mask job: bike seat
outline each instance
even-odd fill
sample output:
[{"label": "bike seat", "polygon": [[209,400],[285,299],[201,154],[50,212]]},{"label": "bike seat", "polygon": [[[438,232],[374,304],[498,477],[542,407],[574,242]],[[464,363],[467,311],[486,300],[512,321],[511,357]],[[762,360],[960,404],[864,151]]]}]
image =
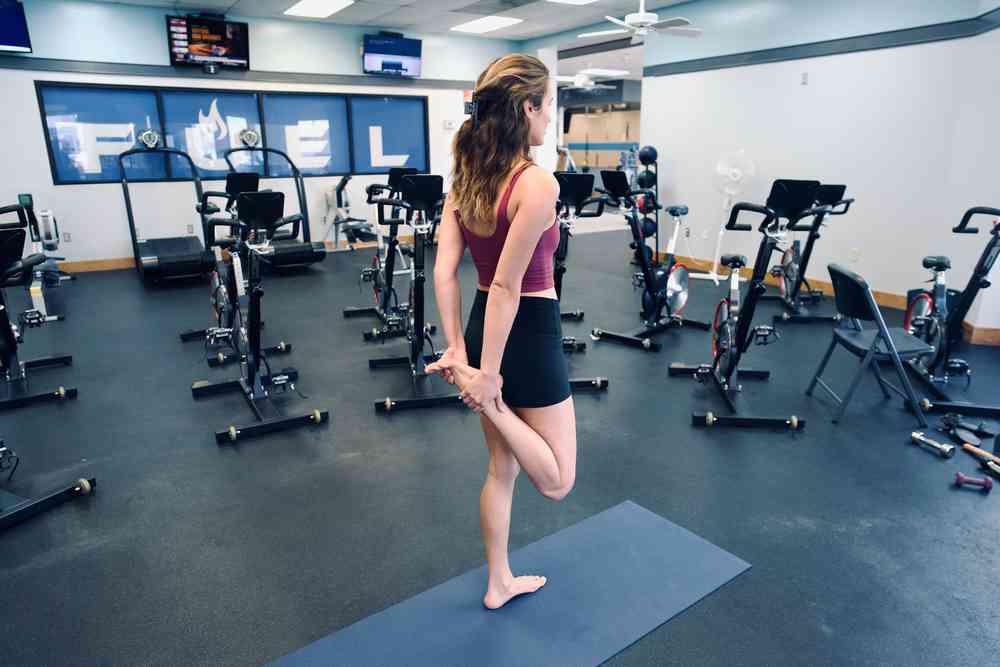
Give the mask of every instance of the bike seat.
[{"label": "bike seat", "polygon": [[668,215],[672,217],[679,217],[687,215],[689,212],[688,206],[684,205],[675,205],[667,208]]},{"label": "bike seat", "polygon": [[950,269],[951,267],[950,259],[945,256],[928,256],[923,259],[922,264],[924,268],[937,271],[942,271]]},{"label": "bike seat", "polygon": [[212,203],[206,203],[204,206],[200,203],[196,203],[196,211],[205,215],[211,215],[220,212],[220,208]]},{"label": "bike seat", "polygon": [[748,261],[746,256],[735,254],[728,254],[720,256],[720,263],[723,265],[735,270],[746,266]]}]

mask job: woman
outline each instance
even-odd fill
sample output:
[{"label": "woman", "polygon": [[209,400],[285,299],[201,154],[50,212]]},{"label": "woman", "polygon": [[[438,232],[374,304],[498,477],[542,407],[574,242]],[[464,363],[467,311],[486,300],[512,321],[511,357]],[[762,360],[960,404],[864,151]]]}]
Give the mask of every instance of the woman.
[{"label": "woman", "polygon": [[[574,485],[576,463],[576,424],[562,344],[559,308],[553,281],[553,254],[560,238],[554,210],[559,188],[554,176],[532,162],[529,147],[542,145],[551,117],[553,91],[547,68],[535,57],[514,54],[497,59],[480,75],[473,94],[472,117],[463,123],[454,141],[453,183],[442,215],[434,274],[436,295],[448,347],[441,360],[427,367],[460,388],[464,402],[478,413],[491,458],[480,500],[480,519],[490,575],[483,605],[495,610],[517,595],[536,591],[547,582],[543,576],[513,576],[507,554],[513,489],[522,468],[540,493],[553,500],[563,499]],[[478,273],[478,288],[464,337],[458,268],[466,247],[471,251]]]}]

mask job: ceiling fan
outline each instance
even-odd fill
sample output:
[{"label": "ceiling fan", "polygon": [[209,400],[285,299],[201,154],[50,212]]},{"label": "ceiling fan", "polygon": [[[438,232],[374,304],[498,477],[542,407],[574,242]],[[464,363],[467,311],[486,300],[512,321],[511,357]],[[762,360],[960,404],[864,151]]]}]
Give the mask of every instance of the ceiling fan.
[{"label": "ceiling fan", "polygon": [[623,20],[608,16],[604,17],[610,22],[621,27],[620,28],[578,34],[578,38],[585,38],[618,34],[632,34],[632,45],[640,42],[641,38],[651,33],[660,32],[666,34],[689,37],[699,37],[702,33],[702,29],[691,26],[691,21],[685,18],[679,17],[667,19],[661,21],[655,12],[646,12],[645,7],[645,0],[639,0],[639,11],[625,16]]},{"label": "ceiling fan", "polygon": [[579,90],[588,91],[609,89],[610,90],[615,89],[615,86],[597,83],[586,74],[580,73],[573,76],[557,76],[556,80],[561,83],[571,83],[572,85],[563,87],[564,90]]}]

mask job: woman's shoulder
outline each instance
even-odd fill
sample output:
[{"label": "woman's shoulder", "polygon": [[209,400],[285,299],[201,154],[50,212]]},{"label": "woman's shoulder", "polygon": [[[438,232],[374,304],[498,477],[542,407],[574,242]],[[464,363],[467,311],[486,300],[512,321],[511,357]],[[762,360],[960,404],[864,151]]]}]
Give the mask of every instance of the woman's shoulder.
[{"label": "woman's shoulder", "polygon": [[554,175],[535,163],[530,163],[523,171],[516,185],[517,194],[526,198],[553,199],[557,198],[559,191],[559,185]]}]

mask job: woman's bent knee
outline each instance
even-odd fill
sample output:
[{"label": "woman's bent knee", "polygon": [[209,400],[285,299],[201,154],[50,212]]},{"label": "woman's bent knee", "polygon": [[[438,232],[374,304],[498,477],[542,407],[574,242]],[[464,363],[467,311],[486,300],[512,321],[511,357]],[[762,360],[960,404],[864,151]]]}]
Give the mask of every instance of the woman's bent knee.
[{"label": "woman's bent knee", "polygon": [[569,479],[558,485],[545,489],[540,489],[541,493],[547,498],[556,502],[563,500],[572,490],[575,483],[575,479]]}]

